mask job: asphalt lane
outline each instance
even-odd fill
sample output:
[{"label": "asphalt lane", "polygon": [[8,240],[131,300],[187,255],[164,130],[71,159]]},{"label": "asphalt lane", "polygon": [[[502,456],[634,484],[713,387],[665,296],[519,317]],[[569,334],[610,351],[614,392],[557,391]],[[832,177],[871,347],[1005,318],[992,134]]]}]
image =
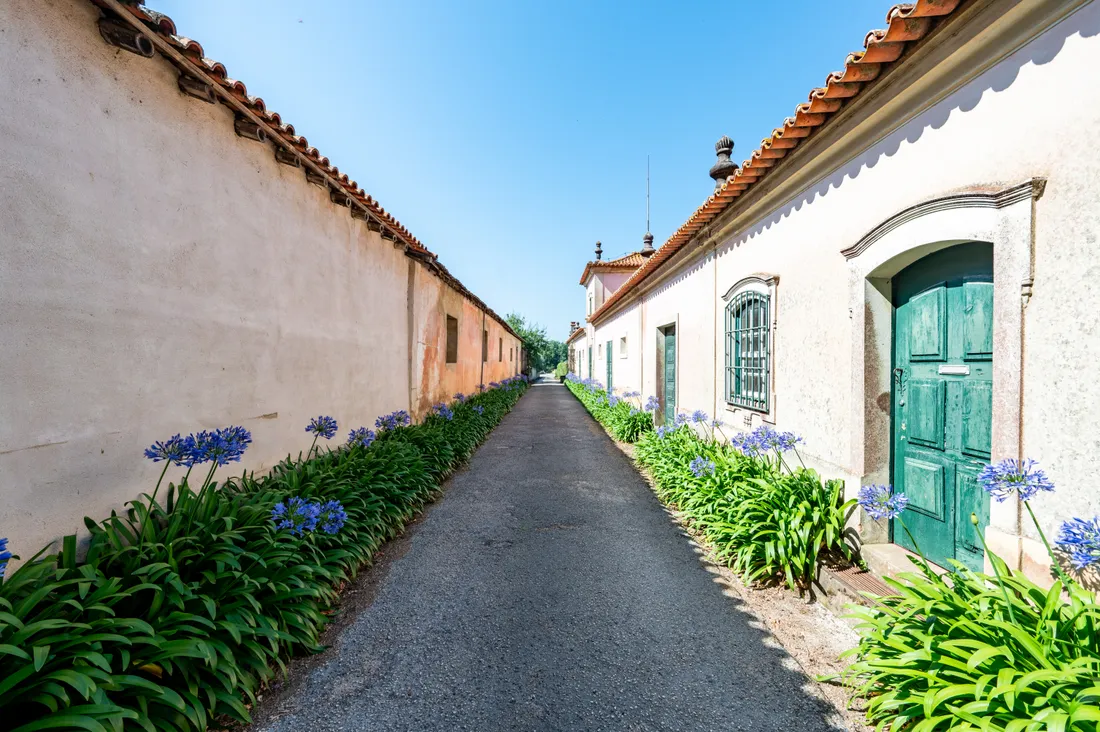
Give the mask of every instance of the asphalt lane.
[{"label": "asphalt lane", "polygon": [[451,479],[446,495],[412,533],[405,552],[383,569],[374,600],[344,627],[329,650],[258,711],[254,732],[452,730],[800,731],[832,730],[829,707],[805,690],[813,683],[727,597],[629,462],[563,386],[550,384],[533,386],[462,471]]}]

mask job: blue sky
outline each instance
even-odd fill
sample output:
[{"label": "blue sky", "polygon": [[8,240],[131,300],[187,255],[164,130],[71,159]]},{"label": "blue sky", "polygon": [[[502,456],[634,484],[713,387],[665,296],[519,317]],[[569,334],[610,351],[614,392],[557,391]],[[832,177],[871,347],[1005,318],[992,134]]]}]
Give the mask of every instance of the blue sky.
[{"label": "blue sky", "polygon": [[148,6],[172,16],[180,33],[193,38],[295,128],[420,238],[461,281],[501,315],[514,311],[544,325],[552,338],[565,339],[569,321],[583,319],[584,300],[577,279],[600,239],[607,259],[640,248],[645,228],[646,154],[651,157],[652,231],[660,246],[714,188],[706,172],[714,161],[713,143],[724,133],[735,141],[734,159],[739,162],[853,51],[861,48],[866,31],[882,27],[889,3],[877,0],[700,3],[472,1],[382,3],[341,0],[308,3],[273,0],[148,0]]}]

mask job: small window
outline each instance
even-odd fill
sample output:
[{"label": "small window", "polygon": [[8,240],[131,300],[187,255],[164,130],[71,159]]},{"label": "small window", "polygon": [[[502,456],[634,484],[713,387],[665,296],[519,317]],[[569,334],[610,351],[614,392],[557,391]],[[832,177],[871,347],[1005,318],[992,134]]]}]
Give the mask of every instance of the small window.
[{"label": "small window", "polygon": [[513,347],[510,347],[509,352],[509,361],[512,362],[514,361],[514,357],[513,353],[514,349]]},{"label": "small window", "polygon": [[503,341],[501,337],[498,341],[498,362],[503,362]]},{"label": "small window", "polygon": [[482,361],[487,363],[488,359],[488,334],[487,330],[483,330],[482,349]]},{"label": "small window", "polygon": [[621,358],[627,357],[627,336],[621,336],[619,343],[619,353]]},{"label": "small window", "polygon": [[446,363],[457,363],[458,359],[458,322],[457,318],[448,315],[446,318]]},{"label": "small window", "polygon": [[770,356],[769,295],[755,291],[742,291],[731,298],[725,309],[725,362],[727,400],[730,404],[767,412],[770,380]]},{"label": "small window", "polygon": [[588,304],[587,315],[591,315],[594,309],[594,294],[590,293],[588,297]]}]

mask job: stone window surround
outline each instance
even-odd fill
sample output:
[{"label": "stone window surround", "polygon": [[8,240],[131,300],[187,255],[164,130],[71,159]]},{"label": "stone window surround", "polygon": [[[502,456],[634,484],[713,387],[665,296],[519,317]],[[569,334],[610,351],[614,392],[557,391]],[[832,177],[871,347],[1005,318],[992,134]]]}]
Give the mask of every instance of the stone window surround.
[{"label": "stone window surround", "polygon": [[[852,338],[851,465],[862,475],[861,484],[890,483],[891,377],[893,328],[892,277],[918,259],[956,244],[975,241],[992,243],[994,277],[992,461],[1022,456],[1022,393],[1024,312],[1032,291],[1035,212],[1047,180],[1034,178],[1006,188],[989,187],[942,196],[911,206],[883,221],[841,254],[848,260]],[[1036,541],[1023,537],[1020,501],[993,502],[986,537],[991,549],[1017,570],[1030,562],[1047,563],[1045,549]],[[885,523],[862,518],[860,531],[863,542],[882,543],[889,541]],[[849,495],[859,488],[849,485]]]},{"label": "stone window surround", "polygon": [[[723,360],[720,377],[717,381],[720,397],[719,402],[728,414],[742,419],[746,427],[751,427],[754,414],[764,422],[775,425],[777,396],[776,383],[776,369],[778,306],[778,290],[779,276],[771,273],[755,273],[741,279],[732,285],[721,298],[723,302],[728,304],[733,297],[741,292],[752,291],[767,295],[769,302],[769,316],[771,321],[769,329],[769,339],[768,410],[765,411],[735,404],[728,401],[724,365],[725,333],[722,329],[720,347]],[[725,305],[723,305],[721,319],[723,324]]]}]

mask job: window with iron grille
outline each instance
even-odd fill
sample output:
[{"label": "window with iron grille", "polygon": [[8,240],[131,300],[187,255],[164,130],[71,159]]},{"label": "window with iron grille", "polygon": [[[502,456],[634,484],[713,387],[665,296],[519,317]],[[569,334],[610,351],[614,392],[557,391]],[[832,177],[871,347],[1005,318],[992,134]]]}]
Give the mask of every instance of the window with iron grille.
[{"label": "window with iron grille", "polygon": [[744,291],[733,295],[725,309],[725,363],[727,400],[730,404],[767,412],[770,378],[770,350],[769,295],[754,291]]}]

